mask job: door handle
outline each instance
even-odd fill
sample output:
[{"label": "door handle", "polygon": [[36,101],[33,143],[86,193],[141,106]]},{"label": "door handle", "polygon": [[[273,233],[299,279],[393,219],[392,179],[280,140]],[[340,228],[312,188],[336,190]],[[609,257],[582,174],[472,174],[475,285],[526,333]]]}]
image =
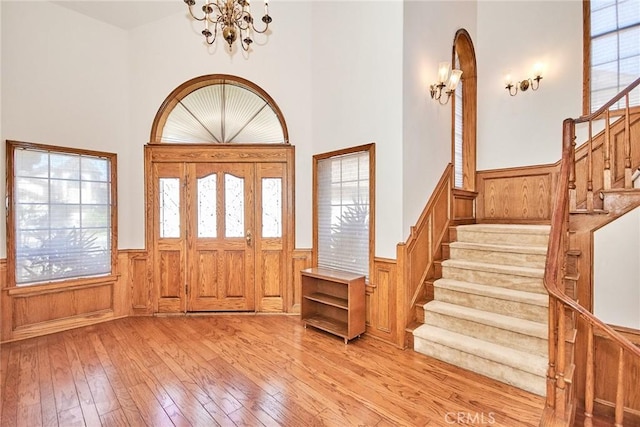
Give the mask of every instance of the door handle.
[{"label": "door handle", "polygon": [[252,244],[252,235],[251,230],[247,230],[246,237],[246,241],[248,246],[251,246]]}]

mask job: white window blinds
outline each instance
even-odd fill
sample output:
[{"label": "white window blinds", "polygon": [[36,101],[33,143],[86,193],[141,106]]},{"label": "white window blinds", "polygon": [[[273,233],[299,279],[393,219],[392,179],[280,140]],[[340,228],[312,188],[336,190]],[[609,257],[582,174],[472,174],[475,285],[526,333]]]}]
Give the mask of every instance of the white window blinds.
[{"label": "white window blinds", "polygon": [[[594,112],[627,86],[640,76],[640,0],[590,0],[590,23],[591,39],[590,62],[590,111]],[[640,105],[640,93],[634,91],[629,100],[631,105]],[[617,108],[623,108],[622,103]]]},{"label": "white window blinds", "polygon": [[[463,188],[464,184],[463,179],[463,88],[464,80],[460,80],[455,92],[454,107],[454,177],[455,181],[454,184],[456,188]],[[455,57],[455,67],[460,70],[459,58],[456,52]]]},{"label": "white window blinds", "polygon": [[13,190],[15,251],[15,280],[18,285],[105,274],[111,273],[112,226],[111,163],[107,158],[18,147],[14,152],[14,186]]},{"label": "white window blinds", "polygon": [[362,274],[369,277],[369,246],[370,242],[369,223],[370,204],[369,155],[368,150],[318,160],[317,168],[318,266],[337,269]]}]

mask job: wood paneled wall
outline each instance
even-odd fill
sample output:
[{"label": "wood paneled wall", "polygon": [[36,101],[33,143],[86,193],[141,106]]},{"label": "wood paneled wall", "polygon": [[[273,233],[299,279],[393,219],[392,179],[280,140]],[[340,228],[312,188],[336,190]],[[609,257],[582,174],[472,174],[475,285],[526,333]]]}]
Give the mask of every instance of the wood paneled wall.
[{"label": "wood paneled wall", "polygon": [[477,205],[477,222],[514,223],[550,223],[554,188],[559,170],[559,164],[545,165],[480,171],[477,175],[477,188],[478,192]]},{"label": "wood paneled wall", "polygon": [[421,297],[432,298],[433,290],[427,288],[429,280],[435,278],[435,262],[442,259],[442,244],[449,242],[449,226],[475,222],[477,192],[458,189],[453,188],[453,168],[450,163],[445,169],[429,200],[415,225],[411,228],[411,232],[406,242],[397,245],[397,272],[395,298],[396,296],[396,321],[395,342],[397,346],[405,347],[405,329],[413,319],[413,306]]},{"label": "wood paneled wall", "polygon": [[366,329],[367,333],[388,343],[395,344],[396,340],[396,326],[398,321],[397,314],[396,296],[397,288],[397,265],[395,260],[383,258],[374,258],[374,270],[370,282],[366,287],[365,308],[366,306]]},{"label": "wood paneled wall", "polygon": [[153,313],[153,293],[151,275],[151,269],[149,265],[149,257],[146,251],[142,250],[138,251],[125,251],[128,253],[126,271],[127,275],[126,282],[130,290],[130,315],[149,315]]},{"label": "wood paneled wall", "polygon": [[[0,301],[2,313],[0,329],[2,342],[23,339],[128,316],[146,316],[154,314],[154,295],[150,272],[149,258],[145,250],[121,250],[118,254],[118,273],[107,280],[98,280],[76,287],[49,285],[34,287],[6,288],[6,259],[0,259]],[[372,278],[366,289],[366,311],[367,333],[395,345],[397,320],[396,313],[396,260],[375,257]],[[286,312],[299,314],[301,289],[300,271],[312,266],[311,249],[297,249],[292,252],[291,274],[293,286],[286,304]]]},{"label": "wood paneled wall", "polygon": [[301,276],[300,272],[305,269],[312,267],[312,249],[295,249],[292,253],[292,281],[293,285],[290,293],[290,299],[287,303],[289,313],[300,313],[301,303]]},{"label": "wood paneled wall", "polygon": [[88,279],[73,285],[58,283],[46,285],[8,288],[6,281],[6,259],[0,260],[0,302],[1,312],[0,341],[4,342],[32,337],[96,323],[135,314],[151,314],[148,271],[145,251],[118,251],[118,270],[114,276]]},{"label": "wood paneled wall", "polygon": [[398,345],[404,346],[404,331],[410,320],[412,307],[416,300],[421,296],[424,283],[428,275],[434,268],[434,264],[443,238],[447,235],[451,213],[451,191],[453,184],[452,165],[448,165],[444,172],[415,226],[411,227],[411,232],[406,242],[398,245],[397,250],[399,282],[400,289],[397,295],[398,316],[399,320],[396,333]]},{"label": "wood paneled wall", "polygon": [[[597,409],[603,413],[607,413],[612,416],[615,408],[617,384],[615,378],[619,355],[617,346],[613,345],[612,341],[603,336],[596,335],[594,339],[595,381],[595,402],[601,406]],[[640,364],[637,358],[627,354],[624,361],[625,371],[624,403],[625,411],[625,425],[636,425],[640,420]],[[627,336],[640,346],[640,333],[636,331],[629,334],[635,337],[635,342],[631,336]],[[630,422],[632,418],[636,420],[636,423]]]}]

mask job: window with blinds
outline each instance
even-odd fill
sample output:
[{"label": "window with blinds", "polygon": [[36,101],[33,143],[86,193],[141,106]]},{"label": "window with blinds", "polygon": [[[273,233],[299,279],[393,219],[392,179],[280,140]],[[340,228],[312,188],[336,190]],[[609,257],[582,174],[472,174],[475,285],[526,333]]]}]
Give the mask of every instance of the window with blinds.
[{"label": "window with blinds", "polygon": [[[640,2],[636,0],[590,0],[590,111],[594,112],[627,86],[640,76]],[[631,93],[630,105],[640,105],[640,93]],[[620,103],[619,108],[624,107]]]},{"label": "window with blinds", "polygon": [[314,162],[316,181],[315,196],[316,216],[316,241],[318,266],[352,272],[369,276],[369,263],[370,245],[373,245],[373,234],[371,228],[371,204],[373,188],[372,169],[373,144],[363,149],[336,155],[327,154],[314,157]]},{"label": "window with blinds", "polygon": [[[454,186],[458,188],[463,188],[463,110],[463,87],[464,81],[462,78],[455,90],[454,107]],[[455,68],[460,69],[460,64],[457,52],[455,55]]]},{"label": "window with blinds", "polygon": [[112,269],[112,252],[115,248],[115,239],[112,221],[115,216],[112,188],[115,175],[114,166],[115,154],[81,154],[77,150],[49,149],[42,145],[11,143],[12,160],[10,197],[11,205],[9,220],[14,234],[10,244],[13,251],[15,285],[19,286],[67,279],[110,274]]}]

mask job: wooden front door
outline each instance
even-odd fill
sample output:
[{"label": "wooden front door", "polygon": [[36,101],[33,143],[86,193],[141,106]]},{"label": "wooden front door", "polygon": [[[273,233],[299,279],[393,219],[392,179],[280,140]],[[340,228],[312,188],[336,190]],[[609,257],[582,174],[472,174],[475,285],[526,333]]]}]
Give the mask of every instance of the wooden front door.
[{"label": "wooden front door", "polygon": [[153,311],[159,313],[172,313],[206,311],[237,311],[284,312],[293,310],[296,302],[291,274],[291,255],[294,239],[293,185],[293,147],[231,146],[150,146],[145,147],[147,202],[147,245],[150,249]]},{"label": "wooden front door", "polygon": [[154,282],[158,284],[158,312],[213,311],[253,311],[255,307],[254,222],[254,165],[249,163],[158,163],[153,166],[155,224],[154,229]]},{"label": "wooden front door", "polygon": [[188,165],[188,173],[187,192],[189,200],[188,222],[187,283],[188,290],[187,311],[253,311],[255,307],[254,257],[254,165],[249,163],[227,164],[196,163]]}]

